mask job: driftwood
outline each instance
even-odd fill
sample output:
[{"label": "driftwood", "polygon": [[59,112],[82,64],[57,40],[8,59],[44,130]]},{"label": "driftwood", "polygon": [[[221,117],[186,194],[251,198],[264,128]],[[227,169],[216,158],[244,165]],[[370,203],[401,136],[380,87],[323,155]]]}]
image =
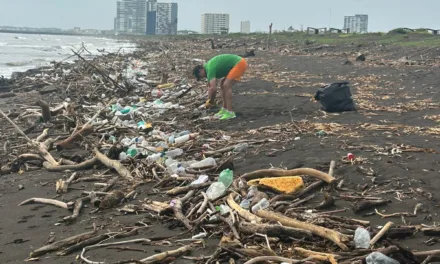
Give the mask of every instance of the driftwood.
[{"label": "driftwood", "polygon": [[189,192],[189,191],[203,188],[208,186],[212,184],[212,182],[206,182],[206,183],[190,185],[182,187],[176,187],[166,192],[167,195],[171,195],[172,196],[180,194]]},{"label": "driftwood", "polygon": [[308,168],[297,168],[299,169],[287,170],[270,170],[272,169],[260,170],[256,171],[242,175],[241,178],[242,178],[248,181],[254,179],[270,177],[294,176],[299,175],[306,175],[314,177],[323,181],[330,184],[336,181],[336,179],[328,174],[314,169]]},{"label": "driftwood", "polygon": [[353,206],[353,210],[355,213],[359,213],[362,211],[369,209],[373,207],[385,205],[389,203],[391,201],[385,200],[364,200],[366,201],[361,201],[354,204]]},{"label": "driftwood", "polygon": [[110,237],[110,236],[106,234],[101,234],[103,235],[98,235],[82,241],[63,250],[59,252],[57,252],[57,255],[63,256],[68,255],[74,252],[81,250],[85,247],[87,246],[96,244]]},{"label": "driftwood", "polygon": [[291,237],[299,239],[312,238],[312,232],[302,229],[279,225],[265,224],[255,224],[244,222],[240,222],[239,228],[240,232],[245,234],[250,235],[257,233],[264,234],[270,237]]},{"label": "driftwood", "polygon": [[75,148],[74,143],[79,140],[86,136],[94,131],[94,126],[89,124],[88,125],[84,125],[81,129],[77,131],[69,137],[66,139],[62,141],[56,143],[56,147],[58,151],[63,150],[61,149],[66,149]]},{"label": "driftwood", "polygon": [[102,163],[107,167],[115,169],[119,174],[121,176],[127,180],[131,181],[135,180],[134,179],[129,170],[126,169],[119,161],[110,159],[99,151],[98,149],[94,149],[95,157]]},{"label": "driftwood", "polygon": [[42,134],[39,135],[36,139],[37,142],[42,142],[48,135],[48,128],[47,128],[43,130]]},{"label": "driftwood", "polygon": [[50,162],[45,162],[43,163],[43,167],[47,169],[49,171],[54,172],[61,171],[70,170],[74,171],[91,169],[93,166],[97,164],[99,160],[95,157],[91,159],[78,164],[72,165],[61,165],[55,166],[49,163]]},{"label": "driftwood", "polygon": [[252,223],[261,223],[262,221],[263,220],[259,217],[255,215],[244,209],[234,201],[234,197],[231,193],[227,199],[227,202],[230,207],[237,212],[240,216],[249,221]]},{"label": "driftwood", "polygon": [[141,260],[139,261],[146,264],[152,264],[162,262],[166,259],[172,257],[177,257],[185,254],[192,250],[195,246],[194,244],[190,244],[179,248],[177,249],[164,252],[149,257]]},{"label": "driftwood", "polygon": [[82,241],[89,239],[95,235],[95,231],[91,231],[93,232],[89,232],[77,235],[61,240],[58,241],[52,244],[44,246],[30,253],[30,257],[37,257],[53,251],[56,251],[62,248],[75,244],[79,243]]},{"label": "driftwood", "polygon": [[285,216],[278,213],[264,210],[258,210],[255,214],[260,217],[273,221],[279,221],[281,224],[292,227],[307,230],[318,236],[322,237],[334,242],[338,246],[343,250],[347,252],[348,248],[344,243],[348,242],[349,240],[348,236],[333,230],[308,223],[299,221]]},{"label": "driftwood", "polygon": [[370,244],[371,247],[375,245],[375,243],[379,241],[387,232],[391,227],[393,224],[393,222],[388,222],[375,236],[371,239]]},{"label": "driftwood", "polygon": [[282,257],[274,256],[259,256],[261,257],[256,257],[246,262],[245,263],[245,264],[264,263],[268,261],[272,261],[288,263],[311,263],[307,261],[309,260],[312,260],[314,258],[307,258],[302,260],[298,260],[290,259]]},{"label": "driftwood", "polygon": [[51,118],[51,113],[50,108],[48,104],[42,100],[38,100],[37,104],[41,107],[42,111],[42,115],[44,123],[45,122],[49,122]]},{"label": "driftwood", "polygon": [[182,202],[180,199],[176,199],[172,201],[173,205],[171,206],[175,215],[176,219],[183,223],[186,228],[190,230],[193,228],[188,218],[183,214],[182,209]]},{"label": "driftwood", "polygon": [[51,205],[69,210],[70,208],[71,210],[71,204],[70,204],[56,200],[43,198],[31,198],[24,201],[17,206],[19,206],[36,203],[40,204],[44,204]]}]

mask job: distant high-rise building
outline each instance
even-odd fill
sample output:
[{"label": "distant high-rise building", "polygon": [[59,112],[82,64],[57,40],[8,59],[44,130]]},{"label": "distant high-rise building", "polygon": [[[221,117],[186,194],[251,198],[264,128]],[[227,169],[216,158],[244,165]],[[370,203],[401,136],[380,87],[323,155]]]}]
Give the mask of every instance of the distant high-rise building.
[{"label": "distant high-rise building", "polygon": [[349,33],[367,33],[368,31],[368,15],[360,15],[358,14],[354,16],[345,16],[344,19],[344,29],[348,29]]},{"label": "distant high-rise building", "polygon": [[144,0],[118,0],[117,3],[117,15],[115,21],[115,31],[120,33],[141,34],[145,34],[146,30],[147,20],[146,13],[147,15],[147,2]]},{"label": "distant high-rise building", "polygon": [[241,31],[239,32],[243,33],[248,34],[250,33],[250,21],[242,21],[241,24]]},{"label": "distant high-rise building", "polygon": [[156,34],[156,30],[157,6],[157,0],[148,0],[147,3],[147,29],[146,34],[149,35],[154,35]]},{"label": "distant high-rise building", "polygon": [[156,35],[177,35],[178,25],[178,3],[157,3],[156,18]]},{"label": "distant high-rise building", "polygon": [[221,34],[229,32],[229,14],[222,14],[206,13],[201,15],[201,33],[204,34]]}]

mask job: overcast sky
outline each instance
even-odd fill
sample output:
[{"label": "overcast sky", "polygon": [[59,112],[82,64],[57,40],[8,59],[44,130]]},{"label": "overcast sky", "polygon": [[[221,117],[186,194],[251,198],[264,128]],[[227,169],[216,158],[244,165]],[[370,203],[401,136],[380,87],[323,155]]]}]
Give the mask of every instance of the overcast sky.
[{"label": "overcast sky", "polygon": [[[424,27],[440,29],[440,22],[437,18],[440,7],[440,0],[303,0],[175,0],[179,5],[179,30],[187,29],[200,31],[200,15],[205,12],[214,13],[230,13],[230,27],[232,32],[239,31],[240,27],[240,21],[251,20],[251,31],[265,30],[272,21],[275,30],[287,29],[290,25],[298,29],[302,25],[316,27],[330,27],[342,28],[344,15],[369,14],[369,31],[388,31],[393,28],[402,27],[417,28]],[[39,27],[56,27],[66,29],[76,27],[102,29],[112,29],[116,10],[116,0],[0,0],[0,25]],[[162,2],[170,2],[167,0],[162,0]]]}]

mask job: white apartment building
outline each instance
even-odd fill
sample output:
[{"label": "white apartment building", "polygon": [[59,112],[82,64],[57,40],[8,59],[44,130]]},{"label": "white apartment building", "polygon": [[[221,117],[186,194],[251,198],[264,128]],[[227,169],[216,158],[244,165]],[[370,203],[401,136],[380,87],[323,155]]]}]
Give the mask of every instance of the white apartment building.
[{"label": "white apartment building", "polygon": [[204,34],[222,34],[222,32],[229,32],[229,23],[230,19],[229,14],[210,13],[206,13],[201,15],[201,33]]},{"label": "white apartment building", "polygon": [[146,20],[147,5],[145,0],[121,0],[117,2],[117,14],[115,20],[115,31],[118,32],[134,34],[145,34],[147,21]]},{"label": "white apartment building", "polygon": [[156,8],[156,35],[177,35],[178,25],[178,3],[157,3]]},{"label": "white apartment building", "polygon": [[350,34],[351,33],[368,33],[368,15],[360,15],[358,14],[354,16],[345,16],[344,19],[344,29],[348,29]]},{"label": "white apartment building", "polygon": [[250,21],[242,21],[241,24],[241,28],[240,32],[245,34],[249,34],[250,32]]}]

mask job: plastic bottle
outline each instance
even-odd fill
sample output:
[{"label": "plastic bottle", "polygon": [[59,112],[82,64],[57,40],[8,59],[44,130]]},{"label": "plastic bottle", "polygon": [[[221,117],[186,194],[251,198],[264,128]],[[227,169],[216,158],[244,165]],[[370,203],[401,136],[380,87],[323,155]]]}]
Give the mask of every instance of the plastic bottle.
[{"label": "plastic bottle", "polygon": [[128,156],[127,157],[127,153],[123,152],[122,151],[119,155],[119,160],[124,161],[122,160],[126,160]]},{"label": "plastic bottle", "polygon": [[126,147],[130,146],[132,144],[132,140],[128,138],[125,138],[121,140],[121,144]]},{"label": "plastic bottle", "polygon": [[250,199],[254,197],[255,193],[258,189],[256,186],[251,186],[248,190],[246,197],[248,199]]},{"label": "plastic bottle", "polygon": [[232,184],[233,180],[233,171],[229,169],[224,169],[220,174],[218,180],[218,182],[222,182],[225,186],[227,188]]},{"label": "plastic bottle", "polygon": [[379,252],[374,252],[367,256],[366,261],[367,264],[400,264],[399,262]]},{"label": "plastic bottle", "polygon": [[154,89],[151,91],[151,95],[154,97],[160,97],[164,94],[163,93],[160,89]]},{"label": "plastic bottle", "polygon": [[242,152],[246,152],[249,147],[250,146],[246,143],[242,143],[244,144],[240,144],[236,146],[235,147],[233,151],[233,152],[238,153]]},{"label": "plastic bottle", "polygon": [[224,184],[220,182],[216,182],[212,184],[211,184],[206,193],[209,200],[214,200],[220,197],[226,192],[226,188]]},{"label": "plastic bottle", "polygon": [[201,161],[191,164],[190,167],[194,169],[200,169],[213,167],[217,166],[215,159],[211,157],[210,157]]},{"label": "plastic bottle", "polygon": [[358,227],[355,232],[354,240],[356,249],[357,248],[368,249],[370,245],[369,243],[370,243],[371,238],[369,232],[365,229],[361,227]]},{"label": "plastic bottle", "polygon": [[220,204],[220,210],[219,210],[221,215],[224,215],[230,212],[231,208],[227,205],[222,204],[221,206]]},{"label": "plastic bottle", "polygon": [[149,155],[147,158],[148,161],[153,162],[158,161],[163,155],[163,153],[154,153],[156,154]]},{"label": "plastic bottle", "polygon": [[270,205],[269,201],[265,198],[261,199],[258,203],[253,206],[252,207],[252,212],[256,212],[256,211],[268,208]]},{"label": "plastic bottle", "polygon": [[247,199],[243,199],[240,204],[240,206],[244,209],[249,210],[250,206],[250,201]]},{"label": "plastic bottle", "polygon": [[177,157],[183,154],[183,150],[179,148],[171,150],[170,150],[166,152],[165,151],[165,155],[171,158]]},{"label": "plastic bottle", "polygon": [[137,156],[135,155],[139,153],[139,152],[137,148],[129,148],[127,151],[127,155],[132,157]]},{"label": "plastic bottle", "polygon": [[193,185],[200,184],[204,183],[208,181],[209,177],[208,175],[200,175],[197,180],[196,180],[190,183],[192,184],[189,185]]},{"label": "plastic bottle", "polygon": [[177,144],[183,143],[195,138],[200,134],[196,133],[191,133],[193,134],[189,134],[177,137],[174,141],[176,145]]}]

